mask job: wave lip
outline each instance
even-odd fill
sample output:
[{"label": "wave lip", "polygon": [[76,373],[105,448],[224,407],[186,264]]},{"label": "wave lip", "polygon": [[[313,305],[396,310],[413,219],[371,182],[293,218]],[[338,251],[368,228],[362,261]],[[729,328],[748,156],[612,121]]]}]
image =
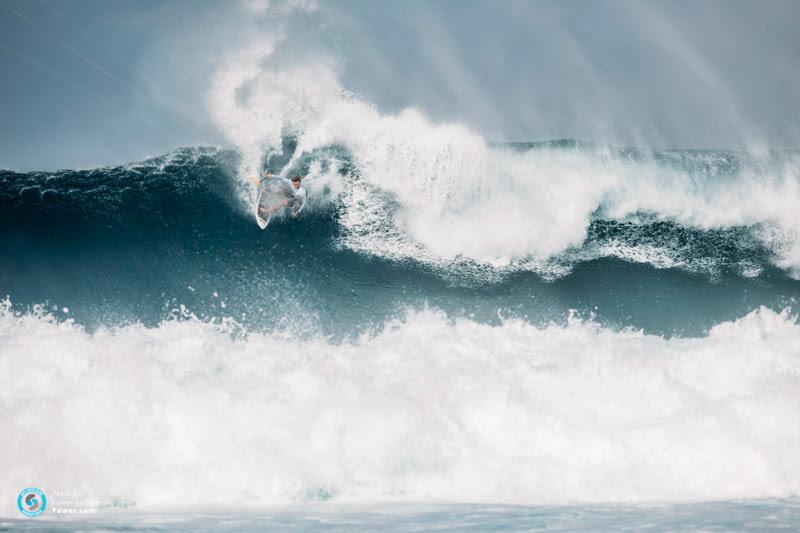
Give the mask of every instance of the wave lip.
[{"label": "wave lip", "polygon": [[242,155],[239,173],[254,173],[281,147],[280,132],[294,136],[297,141],[283,168],[297,167],[304,157],[334,145],[345,149],[353,166],[354,190],[344,198],[342,225],[346,237],[341,243],[355,250],[383,257],[418,260],[440,267],[472,262],[496,268],[525,269],[531,265],[542,265],[582,245],[596,220],[624,222],[643,215],[699,231],[748,227],[774,255],[773,262],[795,277],[800,276],[800,242],[795,229],[800,226],[800,154],[795,151],[776,151],[761,155],[705,150],[636,150],[563,139],[545,143],[494,144],[461,123],[435,123],[415,107],[396,113],[385,113],[343,87],[333,60],[310,56],[286,66],[273,59],[273,54],[283,43],[280,38],[256,46],[230,59],[214,78],[208,101],[215,121]]},{"label": "wave lip", "polygon": [[[154,328],[132,325],[89,333],[68,321],[58,322],[44,314],[16,314],[8,303],[0,315],[0,382],[3,424],[15,438],[4,442],[0,463],[10,487],[25,486],[32,478],[45,487],[77,487],[89,493],[146,505],[298,501],[320,499],[369,501],[383,498],[528,503],[671,501],[785,497],[798,493],[800,429],[800,325],[794,317],[763,308],[735,321],[718,324],[704,338],[664,338],[630,330],[614,331],[580,319],[540,328],[512,319],[494,327],[465,319],[451,321],[435,310],[416,312],[354,342],[335,343],[320,337],[298,342],[288,335],[248,333],[196,320],[169,320]],[[29,450],[40,450],[32,463]]]}]

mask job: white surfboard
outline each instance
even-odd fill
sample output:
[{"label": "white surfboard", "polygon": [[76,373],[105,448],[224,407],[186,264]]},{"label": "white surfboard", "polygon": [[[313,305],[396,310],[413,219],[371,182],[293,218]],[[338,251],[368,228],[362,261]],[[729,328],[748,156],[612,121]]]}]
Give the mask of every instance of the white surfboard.
[{"label": "white surfboard", "polygon": [[271,212],[264,213],[261,209],[263,207],[268,208],[266,200],[269,195],[267,194],[269,187],[263,185],[259,187],[256,197],[255,208],[254,207],[256,221],[260,229],[263,230],[268,226],[271,218]]}]

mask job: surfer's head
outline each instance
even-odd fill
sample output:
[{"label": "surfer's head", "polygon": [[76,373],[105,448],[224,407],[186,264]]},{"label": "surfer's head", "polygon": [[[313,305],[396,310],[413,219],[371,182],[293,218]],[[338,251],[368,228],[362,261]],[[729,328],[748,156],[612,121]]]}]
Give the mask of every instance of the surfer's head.
[{"label": "surfer's head", "polygon": [[302,179],[300,175],[295,175],[295,176],[291,178],[292,183],[295,188],[298,189],[300,188]]}]

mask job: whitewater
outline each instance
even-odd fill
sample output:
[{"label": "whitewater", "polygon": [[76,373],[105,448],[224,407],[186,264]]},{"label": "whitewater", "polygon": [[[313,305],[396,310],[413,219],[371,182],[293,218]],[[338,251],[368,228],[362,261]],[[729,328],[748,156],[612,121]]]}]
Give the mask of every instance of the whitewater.
[{"label": "whitewater", "polygon": [[[264,67],[275,45],[260,42],[223,67],[215,78],[209,100],[214,117],[243,156],[240,174],[251,174],[261,167],[264,149],[281,146],[281,131],[296,136],[297,144],[287,165],[296,164],[301,156],[333,146],[344,146],[358,174],[341,221],[347,229],[346,245],[359,251],[394,258],[410,258],[440,264],[463,258],[496,267],[540,268],[549,259],[583,244],[592,218],[626,221],[644,216],[702,230],[751,227],[758,240],[775,254],[775,262],[798,277],[800,265],[800,155],[789,151],[756,155],[681,150],[658,154],[644,154],[605,147],[574,151],[516,150],[490,144],[482,137],[461,124],[434,124],[413,107],[396,114],[384,114],[342,87],[330,61],[312,61],[285,69]],[[312,179],[325,167],[310,167]]]},{"label": "whitewater", "polygon": [[[11,487],[35,479],[44,486],[76,485],[86,492],[147,505],[254,503],[338,499],[349,501],[389,500],[530,503],[673,501],[791,496],[798,493],[800,429],[795,415],[800,407],[800,327],[794,317],[761,309],[733,322],[720,323],[702,338],[669,340],[632,330],[610,331],[582,319],[539,328],[515,319],[492,326],[465,319],[451,321],[436,311],[412,312],[353,342],[335,343],[319,337],[300,342],[286,334],[239,334],[234,323],[212,324],[194,319],[166,322],[155,328],[132,325],[89,332],[69,321],[61,322],[46,314],[16,314],[6,302],[0,321],[3,339],[4,427],[13,428],[14,440],[5,442],[2,469]],[[47,450],[33,466],[25,458],[31,449]],[[19,401],[31,405],[20,413]]]}]

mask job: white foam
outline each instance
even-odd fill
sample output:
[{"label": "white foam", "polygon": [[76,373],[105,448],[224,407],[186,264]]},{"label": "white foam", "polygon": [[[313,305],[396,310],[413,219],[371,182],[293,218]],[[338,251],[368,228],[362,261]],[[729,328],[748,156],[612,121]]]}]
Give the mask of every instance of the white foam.
[{"label": "white foam", "polygon": [[343,199],[343,244],[356,250],[387,257],[411,258],[439,265],[465,260],[502,268],[541,263],[583,243],[593,215],[600,213],[604,218],[621,220],[643,213],[690,227],[703,229],[756,226],[764,243],[776,252],[779,265],[800,276],[800,241],[795,228],[800,227],[800,162],[790,160],[781,168],[753,164],[728,177],[711,166],[707,175],[696,175],[652,161],[623,160],[605,151],[536,150],[523,153],[489,145],[479,134],[460,124],[435,124],[414,108],[388,115],[348,92],[339,81],[334,60],[307,55],[289,66],[270,63],[277,43],[268,45],[261,44],[231,60],[215,79],[210,104],[218,124],[244,155],[243,173],[258,169],[264,151],[279,145],[281,132],[297,134],[300,140],[295,158],[316,148],[336,144],[347,147],[359,172],[349,185],[357,189]]},{"label": "white foam", "polygon": [[540,328],[512,319],[494,327],[464,319],[452,322],[436,311],[415,312],[356,342],[337,344],[320,337],[302,342],[280,334],[231,335],[230,328],[194,320],[171,320],[153,328],[136,325],[90,332],[42,313],[15,315],[7,304],[0,314],[0,456],[2,514],[13,515],[17,491],[32,485],[46,490],[73,490],[102,499],[119,498],[142,505],[213,503],[282,502],[332,497],[347,502],[379,499],[481,501],[524,503],[720,499],[788,496],[800,492],[800,351],[800,324],[789,316],[762,309],[735,321],[716,325],[705,338],[667,339],[634,331],[613,331],[582,320]]}]

